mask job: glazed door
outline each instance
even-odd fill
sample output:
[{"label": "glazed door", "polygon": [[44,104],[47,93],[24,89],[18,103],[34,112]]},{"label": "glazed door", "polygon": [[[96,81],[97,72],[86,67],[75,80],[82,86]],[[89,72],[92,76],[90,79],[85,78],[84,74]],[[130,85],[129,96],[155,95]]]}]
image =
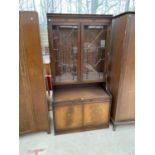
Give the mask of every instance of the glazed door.
[{"label": "glazed door", "polygon": [[105,62],[104,64],[105,58],[105,53],[106,41],[107,29],[107,25],[103,25],[103,23],[97,23],[93,24],[87,23],[89,24],[82,24],[81,36],[81,76],[81,80],[84,81],[103,81],[104,79],[104,72],[105,72],[104,68]]},{"label": "glazed door", "polygon": [[53,25],[52,23],[52,28],[51,37],[53,42],[52,43],[52,70],[54,78],[54,82],[57,83],[68,83],[77,82],[79,79],[79,55],[79,49],[80,45],[79,44],[80,36],[79,25],[75,23],[57,23],[59,24],[54,23]]}]

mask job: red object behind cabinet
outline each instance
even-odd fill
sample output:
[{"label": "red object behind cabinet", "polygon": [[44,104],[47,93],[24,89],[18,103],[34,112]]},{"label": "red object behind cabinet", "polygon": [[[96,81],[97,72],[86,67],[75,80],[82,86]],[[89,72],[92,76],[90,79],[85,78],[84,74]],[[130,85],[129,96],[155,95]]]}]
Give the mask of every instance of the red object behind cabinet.
[{"label": "red object behind cabinet", "polygon": [[45,78],[46,82],[47,90],[50,90],[48,91],[52,90],[52,78],[50,70],[50,64],[45,64]]}]

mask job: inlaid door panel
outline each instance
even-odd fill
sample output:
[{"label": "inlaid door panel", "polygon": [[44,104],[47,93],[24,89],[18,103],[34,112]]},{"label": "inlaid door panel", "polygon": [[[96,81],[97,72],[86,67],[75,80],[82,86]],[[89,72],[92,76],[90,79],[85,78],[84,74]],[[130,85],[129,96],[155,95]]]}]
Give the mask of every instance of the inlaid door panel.
[{"label": "inlaid door panel", "polygon": [[70,105],[68,106],[61,106],[55,107],[55,114],[54,112],[55,120],[55,124],[56,130],[61,130],[70,129],[77,128],[82,126],[82,105]]},{"label": "inlaid door panel", "polygon": [[102,125],[106,124],[104,125],[108,124],[109,118],[109,105],[111,105],[107,102],[103,102],[105,103],[89,103],[84,105],[84,124],[85,126],[94,125],[101,125],[104,124]]}]

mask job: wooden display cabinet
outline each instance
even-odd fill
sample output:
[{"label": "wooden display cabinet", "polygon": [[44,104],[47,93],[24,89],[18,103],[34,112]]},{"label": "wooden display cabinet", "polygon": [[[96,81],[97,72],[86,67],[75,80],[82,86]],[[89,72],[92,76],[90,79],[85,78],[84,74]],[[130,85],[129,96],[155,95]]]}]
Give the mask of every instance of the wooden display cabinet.
[{"label": "wooden display cabinet", "polygon": [[110,33],[112,16],[110,15],[89,15],[67,14],[52,14],[47,14],[48,28],[49,43],[51,58],[51,64],[54,90],[54,101],[53,105],[54,115],[54,126],[56,134],[69,132],[74,131],[80,131],[104,127],[108,127],[109,121],[109,117],[111,98],[106,81],[107,77],[108,56],[109,50]]}]

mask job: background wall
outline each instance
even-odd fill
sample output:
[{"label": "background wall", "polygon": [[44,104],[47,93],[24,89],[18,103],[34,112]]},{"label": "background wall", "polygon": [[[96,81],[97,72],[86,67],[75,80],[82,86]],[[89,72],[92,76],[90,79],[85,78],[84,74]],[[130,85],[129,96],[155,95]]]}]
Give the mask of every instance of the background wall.
[{"label": "background wall", "polygon": [[48,52],[48,43],[47,28],[46,13],[68,13],[87,14],[111,14],[116,15],[126,11],[134,11],[135,9],[134,0],[19,0],[19,9],[22,10],[34,10],[38,12],[40,25],[41,41],[42,46],[42,50]]}]

